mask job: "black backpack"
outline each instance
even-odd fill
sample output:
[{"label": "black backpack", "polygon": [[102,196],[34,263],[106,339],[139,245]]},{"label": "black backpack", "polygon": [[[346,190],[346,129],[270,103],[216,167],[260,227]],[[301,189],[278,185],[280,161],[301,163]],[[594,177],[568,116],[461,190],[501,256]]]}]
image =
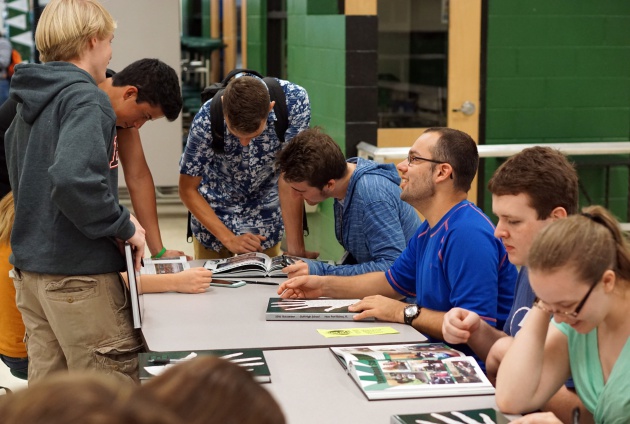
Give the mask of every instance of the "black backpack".
[{"label": "black backpack", "polygon": [[222,93],[234,76],[240,73],[246,73],[254,75],[262,79],[268,87],[270,97],[270,101],[275,101],[274,110],[277,119],[274,125],[275,133],[282,144],[285,138],[285,133],[288,128],[288,111],[284,92],[277,79],[272,77],[264,77],[256,71],[245,69],[234,69],[220,82],[214,83],[203,90],[201,94],[202,104],[212,99],[210,108],[212,135],[212,149],[216,152],[223,153],[225,145],[224,136],[224,118],[221,97]]},{"label": "black backpack", "polygon": [[[221,97],[224,90],[233,77],[242,72],[254,75],[262,79],[269,89],[270,101],[275,101],[274,110],[277,119],[274,125],[274,129],[278,138],[280,143],[284,143],[286,130],[288,129],[288,111],[285,94],[277,79],[272,77],[264,77],[259,73],[253,70],[243,69],[234,69],[220,82],[214,83],[204,89],[201,93],[202,104],[213,98],[210,107],[212,135],[212,149],[216,152],[223,153],[225,148],[224,133],[224,118]],[[188,212],[187,235],[187,241],[192,243],[191,212]],[[309,234],[306,212],[304,210],[303,215],[303,230],[306,236]]]}]

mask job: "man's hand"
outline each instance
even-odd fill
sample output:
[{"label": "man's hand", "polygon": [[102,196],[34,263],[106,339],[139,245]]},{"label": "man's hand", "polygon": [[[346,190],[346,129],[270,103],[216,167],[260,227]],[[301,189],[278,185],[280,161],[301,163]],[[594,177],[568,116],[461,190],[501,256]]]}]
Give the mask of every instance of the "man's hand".
[{"label": "man's hand", "polygon": [[449,343],[459,344],[463,344],[467,343],[472,334],[479,329],[481,321],[480,317],[477,313],[460,308],[453,308],[445,314],[442,326],[442,333],[445,341]]},{"label": "man's hand", "polygon": [[262,252],[263,250],[261,242],[266,240],[266,237],[256,234],[246,233],[241,235],[231,237],[227,242],[223,242],[223,245],[231,252],[236,254],[240,254],[254,252]]},{"label": "man's hand", "polygon": [[312,276],[302,276],[290,279],[282,283],[276,292],[283,298],[298,298],[315,299],[323,296],[323,278],[320,276]]},{"label": "man's hand", "polygon": [[145,231],[144,229],[133,215],[130,214],[130,221],[134,224],[135,228],[135,233],[131,238],[127,240],[135,249],[134,255],[135,269],[137,271],[139,271],[141,267],[141,261],[144,256],[145,245],[146,245]]},{"label": "man's hand", "polygon": [[174,280],[174,290],[181,293],[204,293],[208,287],[209,288],[212,277],[212,272],[204,267],[197,267],[195,268],[191,268],[175,274],[171,274]]},{"label": "man's hand", "polygon": [[307,263],[303,261],[298,261],[293,264],[289,265],[282,269],[283,272],[287,274],[288,278],[292,278],[300,276],[309,275],[309,271]]},{"label": "man's hand", "polygon": [[368,296],[364,298],[359,302],[349,307],[349,311],[363,311],[359,314],[354,316],[354,320],[362,320],[369,317],[373,317],[381,321],[385,321],[399,323],[404,323],[404,310],[406,304],[398,300],[380,295],[376,295],[374,296]]}]

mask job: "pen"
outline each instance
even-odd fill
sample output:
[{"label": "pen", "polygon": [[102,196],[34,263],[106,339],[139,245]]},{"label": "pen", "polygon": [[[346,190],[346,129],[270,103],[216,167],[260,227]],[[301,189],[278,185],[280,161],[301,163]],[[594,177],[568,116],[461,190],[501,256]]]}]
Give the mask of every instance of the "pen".
[{"label": "pen", "polygon": [[579,407],[575,407],[573,410],[572,417],[572,423],[575,424],[579,424],[580,416],[580,411]]},{"label": "pen", "polygon": [[498,319],[484,316],[479,316],[481,319],[487,322],[491,322],[495,323],[498,321],[496,320]]},{"label": "pen", "polygon": [[254,284],[269,285],[278,286],[279,284],[280,283],[268,282],[257,281],[241,280],[248,284]]}]

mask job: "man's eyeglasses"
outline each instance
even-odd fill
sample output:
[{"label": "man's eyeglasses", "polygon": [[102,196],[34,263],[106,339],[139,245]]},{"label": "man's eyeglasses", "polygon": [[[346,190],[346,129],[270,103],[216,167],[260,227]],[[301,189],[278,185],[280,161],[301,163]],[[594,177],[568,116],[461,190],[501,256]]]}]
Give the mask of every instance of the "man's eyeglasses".
[{"label": "man's eyeglasses", "polygon": [[[443,161],[439,161],[432,159],[425,158],[418,156],[412,156],[410,153],[407,158],[408,166],[411,167],[421,162],[422,161],[439,164],[448,164],[448,162]],[[450,177],[450,179],[453,179],[453,172],[451,172]]]},{"label": "man's eyeglasses", "polygon": [[552,310],[547,307],[540,299],[536,298],[536,301],[534,302],[534,306],[548,313],[555,315],[559,315],[564,317],[573,318],[577,318],[582,309],[589,297],[593,290],[598,284],[602,280],[600,279],[593,283],[585,295],[574,310],[572,312],[558,311]]},{"label": "man's eyeglasses", "polygon": [[408,155],[407,160],[408,162],[408,166],[414,166],[414,165],[423,161],[439,164],[443,164],[447,162],[424,158],[419,156],[416,156]]}]

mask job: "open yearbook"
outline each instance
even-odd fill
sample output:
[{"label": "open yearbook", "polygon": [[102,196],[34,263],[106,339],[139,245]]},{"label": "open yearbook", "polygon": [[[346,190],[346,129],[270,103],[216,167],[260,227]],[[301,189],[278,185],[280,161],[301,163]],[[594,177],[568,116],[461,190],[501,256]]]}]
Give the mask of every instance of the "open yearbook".
[{"label": "open yearbook", "polygon": [[[296,320],[353,321],[353,317],[359,313],[348,311],[348,306],[358,302],[360,299],[330,299],[326,298],[316,299],[284,299],[277,297],[271,297],[267,305],[266,316],[266,321],[279,320]],[[365,321],[375,321],[372,316]]]},{"label": "open yearbook", "polygon": [[139,370],[139,376],[140,380],[145,380],[158,375],[171,366],[194,358],[198,356],[216,356],[230,361],[246,369],[252,373],[255,380],[262,383],[271,382],[270,373],[263,351],[260,349],[224,349],[220,350],[178,351],[142,353],[138,354]]},{"label": "open yearbook", "polygon": [[283,255],[272,258],[263,253],[255,252],[251,252],[224,259],[212,260],[205,261],[204,267],[210,270],[218,277],[232,278],[249,277],[286,277],[286,274],[282,272],[283,268],[295,262],[299,258],[291,256]]},{"label": "open yearbook", "polygon": [[330,347],[331,350],[369,400],[387,399],[476,395],[494,394],[494,388],[483,372],[474,358],[468,356],[441,343],[421,343],[417,344],[360,346],[356,347]]},{"label": "open yearbook", "polygon": [[508,424],[510,420],[500,412],[493,409],[474,409],[476,410],[455,411],[431,413],[415,414],[395,415],[391,417],[390,424],[440,423],[441,424],[450,423],[473,424],[471,423],[486,424]]}]

